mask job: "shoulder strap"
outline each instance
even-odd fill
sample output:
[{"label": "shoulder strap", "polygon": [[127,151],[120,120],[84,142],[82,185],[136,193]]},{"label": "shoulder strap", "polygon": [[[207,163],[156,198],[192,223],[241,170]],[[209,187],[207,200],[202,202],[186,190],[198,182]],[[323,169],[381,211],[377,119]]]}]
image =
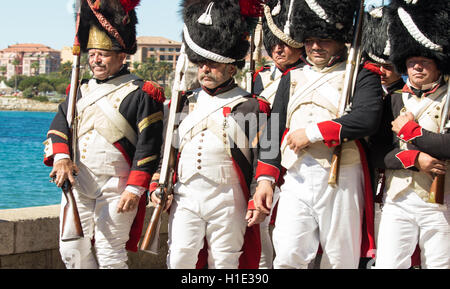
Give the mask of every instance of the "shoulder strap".
[{"label": "shoulder strap", "polygon": [[136,147],[137,141],[137,135],[133,128],[130,125],[123,115],[116,109],[114,109],[110,102],[109,102],[107,98],[102,98],[97,101],[98,106],[102,111],[109,121],[113,123],[120,132]]}]

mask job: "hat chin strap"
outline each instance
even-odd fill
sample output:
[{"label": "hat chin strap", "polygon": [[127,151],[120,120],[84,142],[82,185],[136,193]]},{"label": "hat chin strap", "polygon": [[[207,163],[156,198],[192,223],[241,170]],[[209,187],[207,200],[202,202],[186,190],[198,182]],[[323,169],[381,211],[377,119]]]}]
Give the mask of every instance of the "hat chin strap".
[{"label": "hat chin strap", "polygon": [[442,46],[439,45],[434,43],[423,34],[416,25],[410,15],[401,7],[399,7],[397,11],[400,19],[403,24],[408,31],[409,34],[418,42],[425,47],[431,50],[435,51],[442,52],[443,50]]},{"label": "hat chin strap", "polygon": [[236,62],[237,60],[223,56],[207,50],[201,47],[194,42],[190,37],[188,29],[186,25],[184,25],[183,30],[184,38],[188,47],[196,53],[203,57],[213,61],[215,62],[222,63],[230,64]]}]

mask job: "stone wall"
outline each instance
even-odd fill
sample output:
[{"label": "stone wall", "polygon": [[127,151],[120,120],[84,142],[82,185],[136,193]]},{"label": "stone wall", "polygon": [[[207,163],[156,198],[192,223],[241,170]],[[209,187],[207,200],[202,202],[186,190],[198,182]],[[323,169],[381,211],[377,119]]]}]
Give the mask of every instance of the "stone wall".
[{"label": "stone wall", "polygon": [[[16,209],[0,210],[0,269],[63,269],[64,265],[61,260],[58,248],[59,224],[59,204],[54,206],[34,207]],[[146,269],[155,268],[162,269],[166,268],[167,240],[167,214],[164,214],[161,229],[161,246],[159,255],[153,255],[145,252],[129,253],[129,267],[133,269]],[[149,207],[147,210],[143,233],[144,234],[148,224],[153,208]]]},{"label": "stone wall", "polygon": [[22,98],[8,97],[0,97],[0,110],[4,110],[27,111],[41,111],[56,112],[58,107],[58,103],[44,102],[40,102],[35,100]]}]

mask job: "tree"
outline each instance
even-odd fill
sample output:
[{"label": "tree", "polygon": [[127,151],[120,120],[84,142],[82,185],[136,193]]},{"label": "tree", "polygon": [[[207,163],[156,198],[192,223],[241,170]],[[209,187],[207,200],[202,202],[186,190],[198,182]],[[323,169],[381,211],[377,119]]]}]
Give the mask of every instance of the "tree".
[{"label": "tree", "polygon": [[72,71],[72,62],[70,61],[66,61],[60,65],[58,73],[59,73],[61,77],[66,78],[69,80],[70,80]]},{"label": "tree", "polygon": [[15,86],[15,91],[17,91],[17,67],[20,63],[20,60],[17,58],[15,58],[11,63],[14,67],[14,77],[15,83],[14,88]]},{"label": "tree", "polygon": [[158,73],[159,71],[160,77],[156,79],[160,80],[162,77],[163,85],[165,88],[166,76],[172,72],[173,68],[173,67],[172,63],[164,62],[159,62],[157,68]]},{"label": "tree", "polygon": [[0,74],[2,77],[6,74],[7,70],[7,67],[5,66],[0,66]]},{"label": "tree", "polygon": [[39,61],[35,61],[33,62],[32,62],[30,67],[34,70],[34,75],[38,75],[39,73],[40,65]]}]

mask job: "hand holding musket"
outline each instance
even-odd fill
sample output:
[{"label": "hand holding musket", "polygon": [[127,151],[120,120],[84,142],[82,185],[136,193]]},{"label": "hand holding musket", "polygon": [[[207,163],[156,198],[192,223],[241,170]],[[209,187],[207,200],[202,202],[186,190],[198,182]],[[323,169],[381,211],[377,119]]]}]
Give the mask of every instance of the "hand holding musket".
[{"label": "hand holding musket", "polygon": [[[435,174],[430,190],[430,197],[429,202],[443,204],[444,198],[445,178],[445,174]],[[450,103],[449,99],[450,95],[450,84],[449,86],[450,77],[448,77],[447,84],[447,89],[446,100],[445,104],[441,118],[440,131],[441,134],[445,134],[448,128],[448,116]]]},{"label": "hand holding musket", "polygon": [[[73,52],[74,58],[73,62],[72,75],[68,100],[67,122],[70,130],[72,160],[76,159],[77,139],[76,106],[76,101],[79,84],[80,66],[80,46],[77,35],[80,18],[80,4],[77,0],[77,9],[78,7],[76,26],[76,33],[73,48]],[[67,178],[61,188],[62,188],[67,203],[63,209],[63,216],[61,230],[61,241],[68,241],[78,239],[84,237],[79,215],[75,199],[73,195],[71,183]]]},{"label": "hand holding musket", "polygon": [[172,182],[175,170],[176,159],[178,150],[172,145],[172,141],[174,138],[174,134],[177,128],[177,122],[176,118],[182,107],[182,93],[180,90],[176,97],[172,98],[170,107],[165,136],[164,150],[160,174],[158,183],[158,187],[153,193],[158,197],[160,201],[155,207],[151,218],[142,242],[141,241],[140,249],[153,254],[158,254],[158,249],[159,245],[158,238],[159,235],[161,218],[168,196],[173,193],[173,182]]},{"label": "hand holding musket", "polygon": [[[350,49],[346,65],[346,69],[342,94],[345,101],[340,108],[340,113],[339,117],[350,110],[350,101],[353,94],[356,81],[356,76],[358,72],[358,68],[361,54],[360,47],[362,32],[364,5],[364,0],[360,0],[360,5],[357,11],[354,28],[353,38]],[[328,184],[335,186],[339,175],[339,170],[342,148],[342,144],[338,144],[334,149],[331,161],[330,176],[329,174]]]}]

